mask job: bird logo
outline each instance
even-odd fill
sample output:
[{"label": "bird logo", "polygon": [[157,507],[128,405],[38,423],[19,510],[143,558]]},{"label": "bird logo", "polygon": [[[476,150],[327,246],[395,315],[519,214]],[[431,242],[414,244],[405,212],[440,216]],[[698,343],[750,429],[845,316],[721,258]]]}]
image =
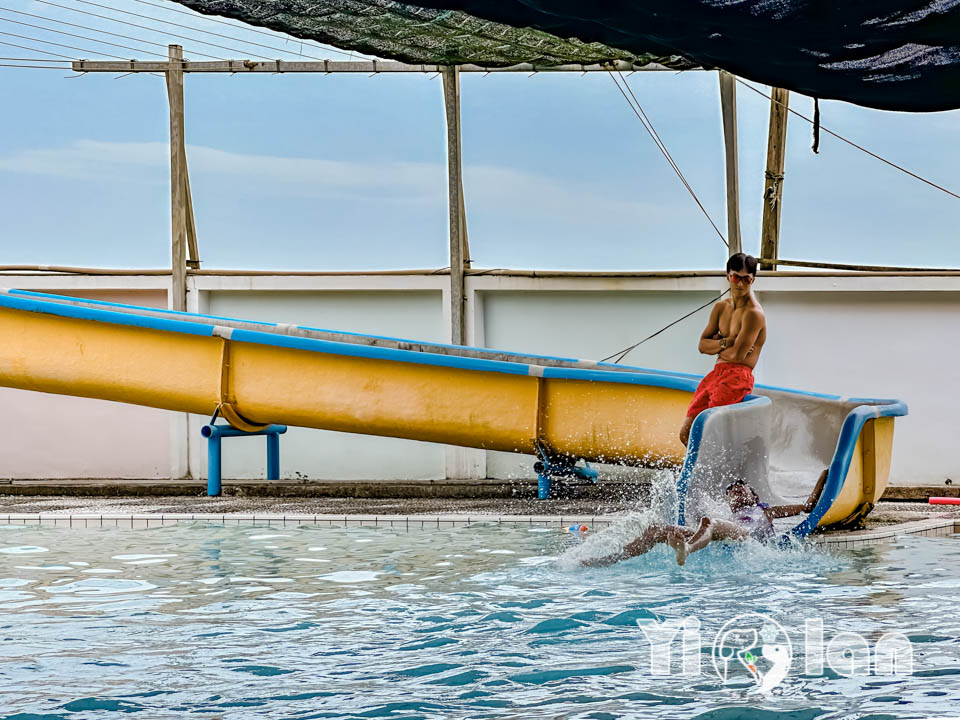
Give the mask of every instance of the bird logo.
[{"label": "bird logo", "polygon": [[712,657],[715,670],[723,683],[727,682],[731,672],[731,665],[743,667],[756,683],[750,694],[768,694],[785,679],[792,661],[792,648],[789,637],[783,627],[768,617],[754,613],[735,616],[721,627],[714,641]]}]

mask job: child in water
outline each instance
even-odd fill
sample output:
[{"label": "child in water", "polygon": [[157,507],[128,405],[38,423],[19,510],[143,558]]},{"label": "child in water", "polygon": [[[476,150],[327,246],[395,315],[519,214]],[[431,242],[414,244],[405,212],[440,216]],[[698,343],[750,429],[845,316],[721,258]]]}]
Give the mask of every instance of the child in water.
[{"label": "child in water", "polygon": [[725,498],[734,516],[733,520],[703,517],[696,529],[682,526],[655,524],[650,526],[637,538],[626,545],[621,552],[596,559],[582,561],[583,566],[605,566],[647,552],[657,545],[662,543],[674,548],[678,565],[684,565],[688,555],[702,549],[714,541],[728,540],[741,541],[751,537],[762,542],[768,540],[776,533],[771,520],[811,512],[818,501],[829,471],[824,470],[805,504],[771,506],[759,501],[759,497],[752,487],[742,480],[733,481],[725,490]]}]

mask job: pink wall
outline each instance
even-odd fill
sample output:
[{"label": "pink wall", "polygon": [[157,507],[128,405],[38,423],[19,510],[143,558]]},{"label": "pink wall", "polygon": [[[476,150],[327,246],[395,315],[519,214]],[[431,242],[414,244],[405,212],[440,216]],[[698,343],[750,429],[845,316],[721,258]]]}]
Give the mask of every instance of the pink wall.
[{"label": "pink wall", "polygon": [[[170,477],[171,457],[171,412],[117,403],[4,388],[0,389],[0,478],[28,479],[45,478],[162,478]],[[166,292],[156,290],[142,291],[59,291],[55,294],[162,308],[167,306]]]},{"label": "pink wall", "polygon": [[167,309],[167,304],[166,292],[162,290],[129,290],[119,289],[117,290],[36,290],[51,294],[109,302],[138,305],[145,307]]}]

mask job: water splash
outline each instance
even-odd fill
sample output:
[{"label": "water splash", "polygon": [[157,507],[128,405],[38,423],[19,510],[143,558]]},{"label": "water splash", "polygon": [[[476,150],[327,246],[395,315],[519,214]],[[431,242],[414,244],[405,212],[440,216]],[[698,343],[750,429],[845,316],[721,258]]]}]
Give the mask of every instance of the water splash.
[{"label": "water splash", "polygon": [[646,529],[655,524],[676,524],[677,502],[676,486],[677,472],[672,470],[659,470],[653,478],[649,507],[632,511],[615,523],[589,535],[580,543],[567,550],[558,560],[560,568],[569,569],[581,566],[585,561],[594,560],[610,555],[622,552],[624,546],[641,535]]},{"label": "water splash", "polygon": [[[583,567],[584,563],[621,553],[626,545],[640,536],[654,524],[676,525],[678,500],[676,488],[678,473],[673,470],[661,470],[655,475],[651,490],[651,499],[648,507],[632,511],[613,524],[589,535],[562,553],[557,561],[558,568],[568,571]],[[826,552],[800,541],[790,542],[780,547],[748,539],[743,541],[713,543],[706,548],[689,556],[685,569],[690,572],[707,574],[753,572],[760,568],[787,570],[798,563],[809,563],[812,556],[816,556],[815,567],[829,567],[834,563]],[[649,570],[665,570],[677,567],[673,550],[664,546],[658,546],[645,555],[630,559],[631,564]],[[733,513],[722,498],[701,493],[696,499],[697,505],[706,516],[722,519],[733,519]]]}]

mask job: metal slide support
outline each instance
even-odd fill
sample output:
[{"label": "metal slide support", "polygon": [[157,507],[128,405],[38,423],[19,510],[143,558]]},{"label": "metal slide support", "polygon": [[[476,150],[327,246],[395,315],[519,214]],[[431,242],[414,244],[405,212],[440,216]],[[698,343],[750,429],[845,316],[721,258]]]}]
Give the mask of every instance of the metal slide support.
[{"label": "metal slide support", "polygon": [[270,433],[266,435],[267,453],[267,480],[279,480],[280,469],[279,458],[279,433]]},{"label": "metal slide support", "polygon": [[208,438],[208,472],[207,495],[211,497],[217,497],[221,495],[221,483],[222,455],[221,436],[215,432],[206,433],[209,427],[204,427],[201,432]]},{"label": "metal slide support", "polygon": [[536,446],[537,454],[540,459],[535,463],[534,468],[538,475],[538,499],[542,500],[549,499],[551,490],[553,478],[573,477],[596,484],[598,480],[598,471],[587,463],[582,467],[576,465],[574,461],[559,459],[552,460],[543,445],[537,442]]},{"label": "metal slide support", "polygon": [[280,474],[279,435],[285,433],[288,428],[284,425],[270,425],[261,431],[249,432],[238,430],[228,425],[219,425],[212,423],[201,428],[201,435],[208,439],[208,472],[207,495],[211,497],[221,496],[222,486],[222,454],[221,439],[227,437],[241,437],[266,436],[267,454],[267,481],[274,481],[279,480]]}]

